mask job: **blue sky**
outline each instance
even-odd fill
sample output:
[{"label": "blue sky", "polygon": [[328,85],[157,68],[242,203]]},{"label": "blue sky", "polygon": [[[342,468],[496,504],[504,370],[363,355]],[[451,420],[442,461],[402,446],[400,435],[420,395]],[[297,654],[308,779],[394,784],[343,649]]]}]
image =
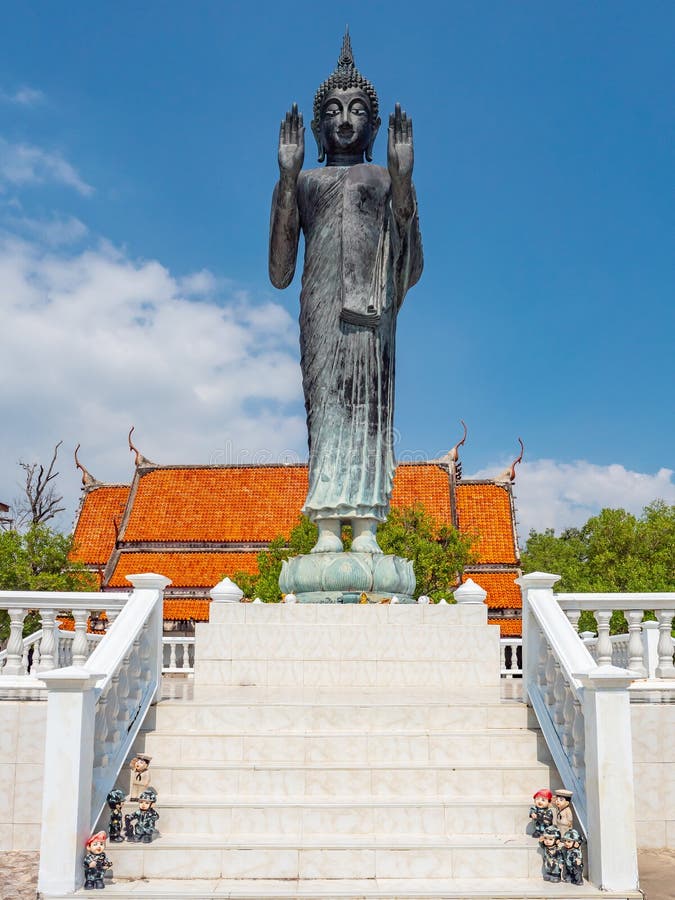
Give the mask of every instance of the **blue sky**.
[{"label": "blue sky", "polygon": [[[78,440],[91,471],[103,480],[129,480],[131,462],[124,441],[132,423],[144,454],[164,463],[304,456],[306,449],[297,352],[298,280],[283,293],[268,284],[266,255],[270,195],[275,182],[278,121],[294,100],[309,118],[314,90],[334,67],[345,22],[350,24],[357,65],[378,89],[383,117],[400,101],[415,122],[417,188],[425,253],[424,277],[407,297],[398,326],[396,425],[399,457],[436,458],[457,441],[462,417],[470,428],[463,454],[465,474],[497,474],[516,454],[520,434],[527,456],[516,483],[522,529],[578,523],[602,505],[641,506],[658,495],[675,503],[673,369],[673,4],[668,2],[345,3],[337,10],[310,3],[160,2],[96,4],[15,3],[0,33],[0,306],[2,310],[0,500],[17,496],[17,458],[43,458],[60,437],[69,453]],[[77,495],[77,477],[64,459],[61,479],[71,514]],[[385,164],[384,134],[376,144],[375,162]],[[305,166],[316,165],[309,129]]]}]

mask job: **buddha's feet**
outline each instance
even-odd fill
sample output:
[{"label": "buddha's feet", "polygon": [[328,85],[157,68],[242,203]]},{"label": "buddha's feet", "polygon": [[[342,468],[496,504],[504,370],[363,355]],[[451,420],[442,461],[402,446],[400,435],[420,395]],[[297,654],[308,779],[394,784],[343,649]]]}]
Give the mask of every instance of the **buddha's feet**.
[{"label": "buddha's feet", "polygon": [[341,537],[341,521],[337,519],[317,519],[316,522],[319,530],[319,534],[317,542],[310,552],[312,553],[343,552],[343,545]]},{"label": "buddha's feet", "polygon": [[353,552],[375,554],[381,554],[382,551],[377,542],[376,534],[378,521],[373,518],[364,518],[362,519],[353,519],[352,524],[353,538],[351,548]]}]

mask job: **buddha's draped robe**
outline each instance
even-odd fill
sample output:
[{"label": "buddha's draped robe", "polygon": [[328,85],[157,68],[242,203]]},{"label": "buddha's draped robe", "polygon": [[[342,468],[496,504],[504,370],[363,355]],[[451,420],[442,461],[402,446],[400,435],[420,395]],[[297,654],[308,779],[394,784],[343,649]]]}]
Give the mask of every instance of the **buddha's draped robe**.
[{"label": "buddha's draped robe", "polygon": [[387,169],[365,163],[348,167],[328,167],[301,172],[296,190],[301,225],[305,238],[305,254],[300,303],[301,364],[309,437],[309,491],[302,511],[312,519],[323,517],[386,519],[394,476],[393,432],[396,317],[408,288],[418,281],[424,264],[416,207],[409,222],[397,222],[392,206],[390,177]]}]

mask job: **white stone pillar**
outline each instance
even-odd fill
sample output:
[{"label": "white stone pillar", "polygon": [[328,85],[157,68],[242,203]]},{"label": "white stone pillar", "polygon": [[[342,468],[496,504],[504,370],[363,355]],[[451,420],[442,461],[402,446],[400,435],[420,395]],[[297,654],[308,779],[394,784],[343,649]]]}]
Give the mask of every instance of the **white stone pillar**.
[{"label": "white stone pillar", "polygon": [[555,574],[536,572],[518,577],[514,582],[521,587],[522,603],[522,656],[523,700],[528,703],[528,692],[530,684],[534,686],[537,684],[537,672],[543,649],[540,645],[542,640],[540,630],[532,615],[529,604],[529,597],[533,591],[544,592],[553,604],[555,600],[552,588],[562,577]]},{"label": "white stone pillar", "polygon": [[643,659],[648,678],[652,679],[656,677],[656,670],[658,663],[658,654],[659,626],[657,621],[650,620],[641,622],[643,649]]},{"label": "white stone pillar", "polygon": [[156,703],[160,699],[163,662],[163,591],[171,583],[171,579],[156,573],[129,574],[126,578],[134,587],[134,594],[145,591],[159,592],[159,598],[154,610],[149,619],[145,636],[149,643],[149,656],[147,662],[150,677],[154,679],[157,686],[152,703]]},{"label": "white stone pillar", "polygon": [[83,870],[84,842],[90,837],[94,743],[95,701],[94,688],[100,676],[77,666],[40,673],[48,689],[47,718],[44,770],[40,860],[38,890],[45,894],[70,894],[83,885]]},{"label": "white stone pillar", "polygon": [[603,890],[626,891],[637,889],[638,881],[631,732],[631,719],[628,689],[634,678],[627,670],[608,665],[598,667],[587,674],[578,674],[584,688],[584,701],[585,761],[589,870],[588,877],[592,883]]}]

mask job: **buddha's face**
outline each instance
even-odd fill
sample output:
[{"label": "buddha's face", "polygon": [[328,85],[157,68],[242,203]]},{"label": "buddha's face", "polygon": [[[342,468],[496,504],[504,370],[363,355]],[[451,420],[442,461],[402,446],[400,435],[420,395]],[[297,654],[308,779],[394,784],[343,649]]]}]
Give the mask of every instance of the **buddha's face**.
[{"label": "buddha's face", "polygon": [[365,92],[357,88],[331,90],[326,96],[321,109],[320,128],[321,143],[329,155],[337,154],[358,154],[365,153],[374,136],[370,99]]}]

